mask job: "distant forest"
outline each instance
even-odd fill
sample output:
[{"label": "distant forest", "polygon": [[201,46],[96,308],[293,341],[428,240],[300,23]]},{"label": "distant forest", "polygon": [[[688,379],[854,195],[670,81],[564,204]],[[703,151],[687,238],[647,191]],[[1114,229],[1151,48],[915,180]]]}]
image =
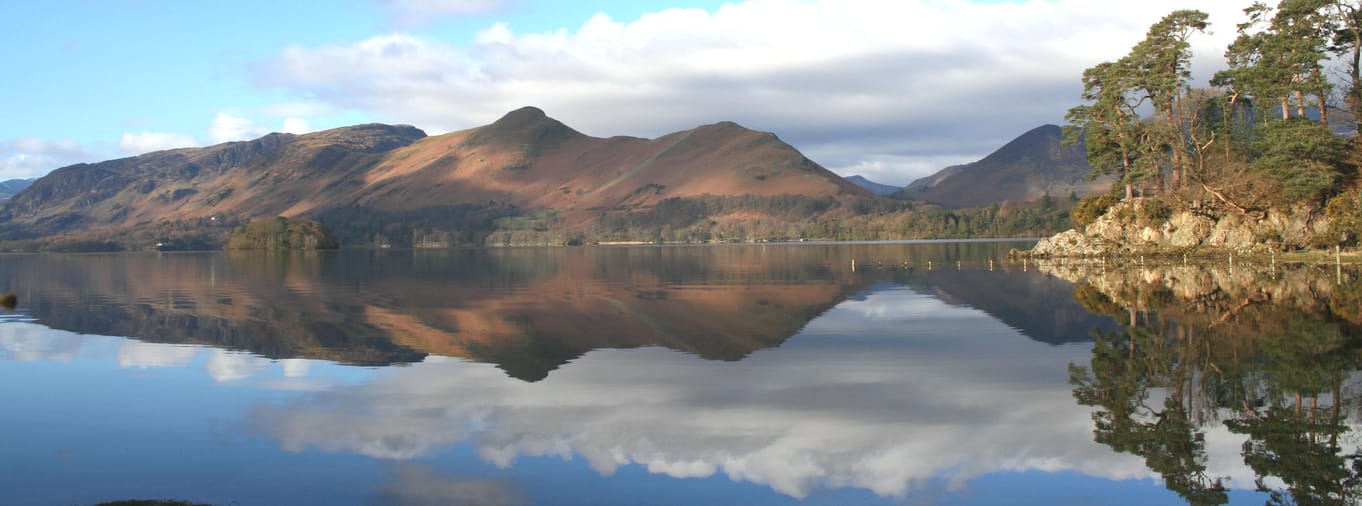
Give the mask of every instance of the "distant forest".
[{"label": "distant forest", "polygon": [[319,216],[319,222],[343,224],[332,228],[343,244],[352,246],[437,247],[552,245],[578,245],[607,242],[693,243],[819,240],[885,240],[935,238],[1030,237],[1054,233],[1070,227],[1069,209],[1079,200],[1075,194],[1061,199],[1047,197],[1033,203],[1011,203],[971,209],[953,210],[930,204],[880,197],[871,197],[843,200],[795,195],[760,197],[747,195],[734,197],[707,196],[665,199],[650,207],[599,210],[596,218],[583,226],[565,222],[560,213],[550,210],[524,210],[508,206],[454,206],[443,216],[382,216],[354,208],[352,216]]}]

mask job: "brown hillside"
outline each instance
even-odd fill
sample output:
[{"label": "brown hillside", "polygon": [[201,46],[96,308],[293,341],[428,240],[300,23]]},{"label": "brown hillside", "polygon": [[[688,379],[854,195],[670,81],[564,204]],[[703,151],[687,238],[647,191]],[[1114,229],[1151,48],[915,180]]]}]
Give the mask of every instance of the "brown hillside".
[{"label": "brown hillside", "polygon": [[[770,133],[752,131],[727,121],[652,139],[626,137],[594,138],[579,133],[529,106],[513,112],[488,126],[428,138],[392,153],[385,162],[368,174],[356,200],[361,205],[387,211],[408,210],[441,201],[472,202],[497,201],[533,209],[553,209],[564,212],[570,223],[579,223],[606,209],[649,207],[664,198],[706,195],[748,195],[869,196],[865,192],[809,160]],[[309,212],[315,206],[303,203],[289,211],[295,213]]]},{"label": "brown hillside", "polygon": [[130,158],[64,167],[33,183],[33,188],[11,199],[0,213],[0,238],[19,238],[143,228],[165,222],[188,222],[224,216],[238,223],[266,216],[305,216],[353,233],[395,222],[420,223],[429,229],[456,230],[472,222],[545,209],[557,214],[561,226],[580,227],[600,216],[602,211],[647,208],[669,197],[795,195],[839,198],[868,197],[872,194],[815,164],[773,134],[749,130],[728,121],[650,139],[626,137],[598,138],[583,135],[531,106],[514,111],[490,125],[432,137],[411,126],[361,125],[303,135],[273,134],[252,141],[157,152]]}]

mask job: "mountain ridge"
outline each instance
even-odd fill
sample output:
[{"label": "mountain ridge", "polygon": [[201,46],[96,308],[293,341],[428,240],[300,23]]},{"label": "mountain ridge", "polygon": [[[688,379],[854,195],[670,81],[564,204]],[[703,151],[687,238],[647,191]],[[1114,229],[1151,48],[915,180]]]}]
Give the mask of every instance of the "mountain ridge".
[{"label": "mountain ridge", "polygon": [[22,239],[155,228],[199,230],[209,243],[225,234],[224,227],[258,218],[277,216],[312,218],[341,229],[350,243],[416,242],[415,236],[478,240],[464,231],[530,214],[550,223],[532,225],[570,230],[584,228],[608,213],[644,211],[669,198],[799,195],[810,198],[849,199],[871,197],[870,193],[823,168],[771,133],[751,130],[732,122],[718,122],[649,139],[621,136],[602,139],[582,134],[533,106],[513,110],[489,125],[433,136],[408,125],[363,124],[298,135],[275,132],[256,139],[198,148],[182,148],[56,169],[0,208],[0,239]]},{"label": "mountain ridge", "polygon": [[1056,198],[1073,194],[1080,197],[1109,189],[1112,179],[1108,177],[1089,180],[1085,178],[1090,169],[1082,146],[1063,146],[1061,127],[1047,124],[1028,130],[978,161],[947,167],[933,174],[916,180],[906,186],[901,194],[908,198],[930,202],[953,208],[977,207],[1002,202],[1023,202],[1036,200],[1048,194]]}]

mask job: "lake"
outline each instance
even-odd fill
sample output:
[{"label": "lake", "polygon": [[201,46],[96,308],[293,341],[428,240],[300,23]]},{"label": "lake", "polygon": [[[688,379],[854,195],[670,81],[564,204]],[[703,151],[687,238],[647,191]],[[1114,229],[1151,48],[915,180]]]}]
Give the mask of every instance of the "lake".
[{"label": "lake", "polygon": [[477,250],[353,250],[313,253],[164,253],[0,256],[0,290],[17,293],[18,307],[0,313],[0,495],[4,504],[87,504],[133,498],[238,504],[1261,504],[1275,497],[1303,504],[1358,504],[1362,338],[1362,284],[1351,267],[1226,263],[1211,265],[1010,261],[1005,254],[1025,241],[603,247]]}]

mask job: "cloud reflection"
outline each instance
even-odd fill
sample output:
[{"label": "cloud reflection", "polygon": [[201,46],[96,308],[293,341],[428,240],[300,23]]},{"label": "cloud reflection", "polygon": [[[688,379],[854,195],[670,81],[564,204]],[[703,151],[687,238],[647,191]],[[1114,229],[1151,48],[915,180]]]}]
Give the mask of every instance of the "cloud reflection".
[{"label": "cloud reflection", "polygon": [[[398,369],[374,382],[320,393],[294,404],[259,406],[251,416],[258,427],[293,452],[308,448],[402,460],[434,455],[463,441],[472,442],[483,459],[503,468],[526,456],[583,457],[593,470],[608,476],[624,465],[641,465],[653,473],[682,478],[722,475],[770,487],[792,497],[805,497],[819,487],[856,487],[899,498],[928,482],[944,480],[959,489],[976,476],[999,471],[1074,471],[1113,479],[1154,478],[1139,458],[1115,453],[1092,441],[1090,411],[1072,401],[1065,365],[1087,360],[1087,346],[1050,347],[1027,339],[978,311],[966,319],[962,310],[901,288],[874,292],[863,302],[833,309],[780,348],[760,351],[737,363],[703,361],[682,353],[658,348],[594,351],[533,385],[507,377],[491,366],[453,361],[429,362]],[[906,308],[906,317],[890,317],[892,307]],[[865,320],[863,304],[881,317]],[[918,331],[904,330],[906,320]]]},{"label": "cloud reflection", "polygon": [[28,323],[7,323],[0,326],[0,359],[21,362],[49,361],[54,362],[69,362],[79,355],[87,340],[85,336],[63,332],[54,332],[40,325]]},{"label": "cloud reflection", "polygon": [[[0,326],[0,360],[23,362],[44,362],[65,363],[79,361],[103,362],[113,360],[123,369],[175,368],[186,369],[201,363],[202,371],[218,383],[241,382],[249,379],[259,386],[274,390],[313,391],[326,389],[337,383],[337,378],[319,377],[311,373],[314,364],[326,362],[297,359],[274,360],[246,353],[203,346],[154,343],[119,337],[76,333],[49,328],[40,324],[23,322],[8,322]],[[277,368],[279,374],[261,374]]]},{"label": "cloud reflection", "polygon": [[183,367],[189,365],[201,351],[199,347],[150,343],[133,340],[126,340],[118,345],[118,363],[120,367],[129,368],[174,367]]}]

